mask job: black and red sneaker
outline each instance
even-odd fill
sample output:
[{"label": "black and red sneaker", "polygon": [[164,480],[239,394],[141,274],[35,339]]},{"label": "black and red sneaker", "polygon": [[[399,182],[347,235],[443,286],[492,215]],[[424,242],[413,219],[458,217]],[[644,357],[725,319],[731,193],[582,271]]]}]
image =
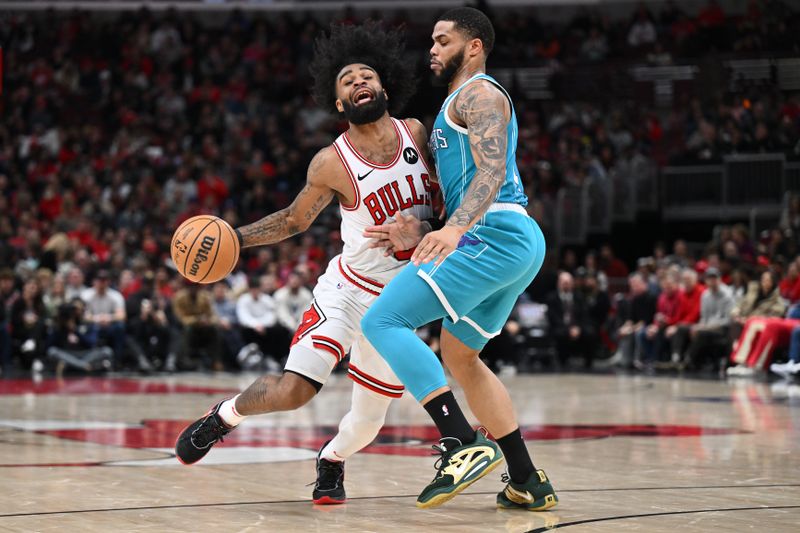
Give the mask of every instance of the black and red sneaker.
[{"label": "black and red sneaker", "polygon": [[317,477],[313,493],[313,503],[319,505],[331,505],[342,504],[346,502],[346,495],[344,487],[344,461],[330,461],[321,457],[322,451],[330,441],[326,441],[320,449],[316,461]]},{"label": "black and red sneaker", "polygon": [[223,441],[223,437],[236,428],[227,425],[218,414],[220,408],[225,399],[217,404],[201,418],[184,429],[176,441],[175,452],[178,459],[184,465],[194,464],[205,456],[214,444]]}]

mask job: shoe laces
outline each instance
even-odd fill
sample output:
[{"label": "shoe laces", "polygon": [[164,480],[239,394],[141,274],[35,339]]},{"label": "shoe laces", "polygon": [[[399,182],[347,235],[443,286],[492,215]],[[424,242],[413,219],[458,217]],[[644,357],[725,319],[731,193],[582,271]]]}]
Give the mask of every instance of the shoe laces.
[{"label": "shoe laces", "polygon": [[219,421],[218,422],[216,415],[211,414],[205,419],[192,434],[192,442],[201,449],[217,442],[224,442],[224,438],[231,430],[227,428]]},{"label": "shoe laces", "polygon": [[[462,445],[461,441],[459,439],[452,437],[445,437],[439,440],[439,444],[432,445],[433,452],[431,455],[438,457],[433,467],[438,471],[434,479],[441,477],[442,473],[448,462],[453,449]],[[456,444],[448,446],[444,441],[452,441]]]}]

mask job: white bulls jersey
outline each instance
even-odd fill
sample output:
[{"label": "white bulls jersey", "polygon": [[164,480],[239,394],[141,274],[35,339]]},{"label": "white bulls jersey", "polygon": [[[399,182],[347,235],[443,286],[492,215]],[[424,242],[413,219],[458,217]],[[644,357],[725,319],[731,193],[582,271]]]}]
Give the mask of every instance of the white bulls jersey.
[{"label": "white bulls jersey", "polygon": [[367,226],[383,224],[394,219],[398,212],[423,220],[433,217],[430,175],[423,156],[416,144],[408,127],[404,121],[392,118],[398,141],[397,151],[392,161],[384,166],[371,162],[361,155],[351,143],[347,132],[339,136],[333,144],[350,178],[355,191],[356,202],[351,206],[341,205],[341,235],[344,245],[341,258],[344,263],[354,271],[363,273],[382,283],[388,282],[407,262],[411,255],[410,251],[397,253],[393,256],[385,257],[382,249],[369,249],[369,240],[362,235]]}]

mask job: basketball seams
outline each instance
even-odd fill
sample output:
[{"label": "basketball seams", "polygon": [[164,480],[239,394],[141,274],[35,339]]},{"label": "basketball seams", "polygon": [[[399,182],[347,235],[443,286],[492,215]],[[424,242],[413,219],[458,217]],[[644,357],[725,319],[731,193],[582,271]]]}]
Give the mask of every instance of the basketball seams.
[{"label": "basketball seams", "polygon": [[[196,242],[199,237],[202,233],[210,224],[214,222],[214,218],[209,218],[209,222],[202,228],[198,232],[191,244],[187,250],[187,252],[183,267],[181,271],[185,277],[186,275],[186,267],[188,263],[189,258]],[[187,220],[184,224],[191,221],[195,218],[200,218],[196,217],[192,217],[194,218]]]},{"label": "basketball seams", "polygon": [[[171,254],[176,267],[183,277],[195,283],[206,284],[218,281],[217,274],[220,270],[217,264],[217,260],[221,260],[220,251],[224,245],[223,255],[232,254],[230,263],[224,266],[225,270],[223,275],[218,278],[222,279],[230,273],[236,265],[241,248],[236,235],[231,225],[224,220],[214,215],[198,215],[185,220],[175,232],[171,241]],[[201,262],[208,262],[206,273],[201,278],[199,272],[192,278],[188,270],[190,261],[193,257],[197,259],[195,251],[198,247],[198,241],[201,237],[214,239],[216,248],[213,255],[211,249],[207,250],[206,260]],[[197,231],[192,241],[185,240],[186,250],[185,256],[182,267],[175,259],[175,245],[180,236],[190,231]],[[225,227],[231,243],[230,248],[228,242],[225,241],[225,232],[221,227]],[[216,228],[216,234],[209,228],[213,224]],[[213,280],[208,282],[209,277]]]}]

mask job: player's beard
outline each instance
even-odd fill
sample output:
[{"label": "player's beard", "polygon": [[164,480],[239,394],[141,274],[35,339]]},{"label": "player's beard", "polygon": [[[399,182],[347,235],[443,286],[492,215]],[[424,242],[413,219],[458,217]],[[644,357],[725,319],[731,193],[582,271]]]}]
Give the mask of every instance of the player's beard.
[{"label": "player's beard", "polygon": [[343,113],[346,119],[351,123],[355,125],[361,125],[375,122],[383,116],[387,110],[387,101],[384,93],[380,90],[372,101],[358,106],[353,105],[349,100],[342,100],[343,109]]},{"label": "player's beard", "polygon": [[451,81],[462,66],[464,64],[466,52],[466,47],[464,46],[460,52],[454,55],[448,63],[442,65],[442,69],[439,74],[433,73],[432,83],[436,86],[447,86]]}]

